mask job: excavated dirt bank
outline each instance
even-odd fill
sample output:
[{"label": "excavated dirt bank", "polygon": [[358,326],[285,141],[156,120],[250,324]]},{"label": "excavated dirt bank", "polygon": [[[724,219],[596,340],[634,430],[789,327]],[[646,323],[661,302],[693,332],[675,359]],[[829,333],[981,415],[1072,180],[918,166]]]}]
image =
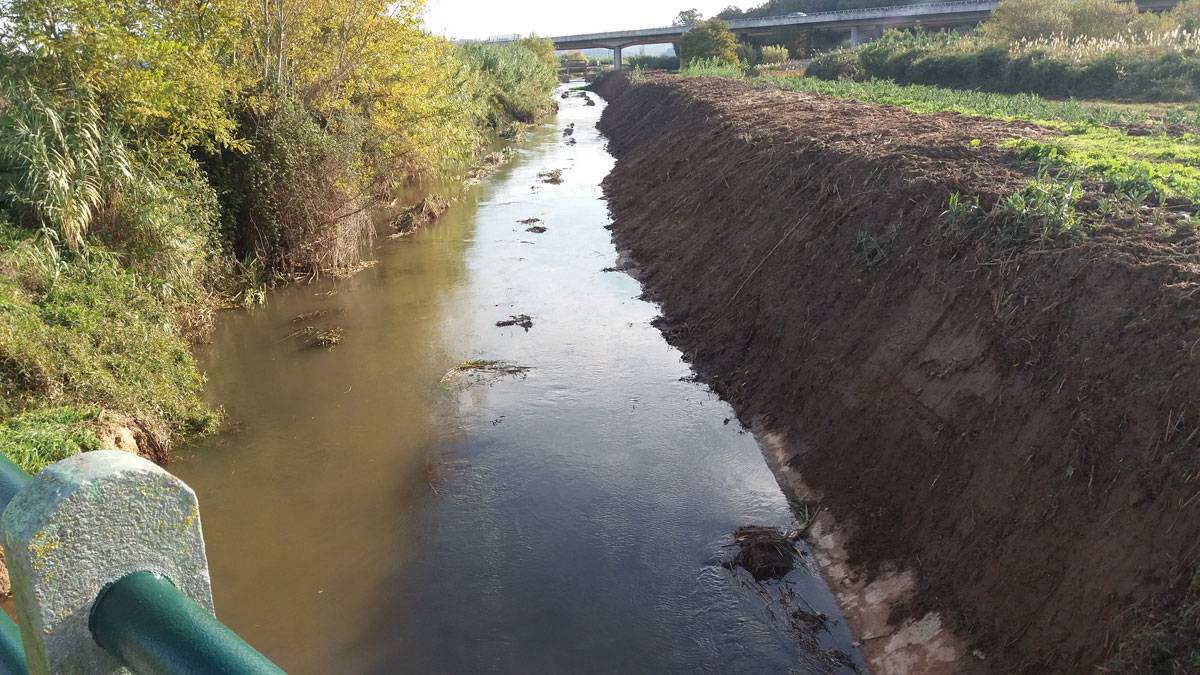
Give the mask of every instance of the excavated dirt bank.
[{"label": "excavated dirt bank", "polygon": [[[600,125],[619,161],[605,183],[617,242],[664,313],[663,330],[757,433],[783,439],[785,469],[797,472],[845,530],[849,565],[868,579],[903,570],[916,576],[914,594],[890,612],[892,627],[935,610],[975,654],[952,668],[999,672],[1091,672],[1150,611],[1171,607],[1193,574],[1200,548],[1200,273],[1195,232],[1174,227],[1114,221],[1075,246],[1000,245],[993,236],[947,237],[938,220],[952,192],[980,196],[985,207],[1026,184],[1030,174],[993,141],[1048,132],[1035,127],[947,115],[916,116],[899,109],[751,87],[744,82],[648,76],[634,86],[618,75],[596,85],[609,104]],[[883,635],[863,635],[867,651]]]}]

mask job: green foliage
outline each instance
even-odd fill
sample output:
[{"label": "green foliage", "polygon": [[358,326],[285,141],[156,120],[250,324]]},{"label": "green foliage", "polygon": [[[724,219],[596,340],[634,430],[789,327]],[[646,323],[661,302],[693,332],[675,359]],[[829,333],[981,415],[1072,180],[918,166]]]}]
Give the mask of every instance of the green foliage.
[{"label": "green foliage", "polygon": [[28,473],[35,473],[50,464],[82,452],[100,449],[101,443],[92,426],[99,420],[99,411],[95,409],[63,407],[35,411],[18,415],[0,423],[0,445],[8,458]]},{"label": "green foliage", "polygon": [[931,34],[890,31],[881,40],[853,49],[841,50],[817,57],[807,70],[808,75],[823,79],[889,79],[903,84],[916,83],[1013,93],[1021,92],[1063,97],[1172,101],[1192,101],[1200,95],[1200,43],[1192,36],[1147,36],[1105,40],[1056,38],[1019,44],[1007,49],[977,37],[943,33]]},{"label": "green foliage", "polygon": [[530,122],[546,111],[550,95],[557,86],[558,59],[554,55],[553,44],[547,40],[527,39],[516,43],[470,43],[461,47],[463,60],[482,75],[483,84],[491,101],[487,119],[492,126],[499,127],[511,120]]},{"label": "green foliage", "polygon": [[47,406],[104,407],[122,410],[181,431],[204,431],[214,420],[201,398],[202,378],[196,369],[187,343],[173,327],[173,316],[168,306],[148,291],[109,254],[87,246],[75,254],[58,254],[36,233],[1,227],[3,241],[0,250],[0,334],[0,416],[5,417]]},{"label": "green foliage", "polygon": [[761,48],[761,62],[765,64],[772,64],[781,63],[788,60],[789,56],[788,49],[781,45],[767,45]]},{"label": "green foliage", "polygon": [[689,62],[682,74],[687,77],[715,77],[736,78],[745,77],[745,70],[740,64],[723,61],[718,59],[712,58],[708,59],[699,59]]},{"label": "green foliage", "polygon": [[680,61],[679,57],[672,55],[660,55],[656,56],[648,55],[636,55],[624,58],[626,63],[630,68],[645,70],[679,70],[680,66]]},{"label": "green foliage", "polygon": [[732,64],[739,62],[737,41],[728,24],[719,19],[711,19],[694,24],[682,37],[679,44],[680,57],[683,63],[688,64],[694,61],[715,59],[720,62]]},{"label": "green foliage", "polygon": [[40,91],[27,81],[0,80],[0,96],[5,102],[0,122],[0,192],[14,214],[30,226],[50,228],[69,247],[78,248],[97,213],[102,209],[109,194],[131,175],[125,149],[115,130],[106,125],[91,88],[60,85],[51,90]]},{"label": "green foliage", "polygon": [[1003,0],[989,21],[984,23],[982,33],[985,38],[998,45],[1004,46],[1022,40],[1054,36],[1074,37],[1078,36],[1107,37],[1115,36],[1126,30],[1138,13],[1136,3],[1113,0]]}]

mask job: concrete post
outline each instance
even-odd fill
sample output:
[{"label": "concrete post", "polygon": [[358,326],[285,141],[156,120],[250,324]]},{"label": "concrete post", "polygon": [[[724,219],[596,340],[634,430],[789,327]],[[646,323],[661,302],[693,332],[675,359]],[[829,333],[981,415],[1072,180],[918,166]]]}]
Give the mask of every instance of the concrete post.
[{"label": "concrete post", "polygon": [[153,463],[128,453],[113,450],[82,453],[47,467],[14,497],[0,518],[0,529],[29,668],[32,673],[120,673],[127,672],[104,650],[97,645],[89,629],[89,617],[96,599],[104,587],[135,572],[147,571],[165,576],[183,593],[209,613],[213,612],[212,594],[196,496],[188,486]]},{"label": "concrete post", "polygon": [[618,46],[613,48],[614,56],[614,70],[618,71],[622,70],[622,46]]},{"label": "concrete post", "polygon": [[852,47],[858,46],[862,42],[860,28],[857,26],[852,26],[850,29],[850,34],[849,45]]}]

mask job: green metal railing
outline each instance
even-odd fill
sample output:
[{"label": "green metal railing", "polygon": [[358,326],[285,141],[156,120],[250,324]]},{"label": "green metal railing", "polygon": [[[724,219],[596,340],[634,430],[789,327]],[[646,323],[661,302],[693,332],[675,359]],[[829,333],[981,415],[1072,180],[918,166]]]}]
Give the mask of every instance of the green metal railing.
[{"label": "green metal railing", "polygon": [[[181,591],[166,577],[146,571],[129,574],[102,589],[92,604],[88,625],[94,640],[120,663],[136,673],[223,673],[257,675],[277,674],[284,672]],[[27,663],[19,626],[0,611],[0,673],[28,673]],[[0,453],[0,514],[32,478]]]}]

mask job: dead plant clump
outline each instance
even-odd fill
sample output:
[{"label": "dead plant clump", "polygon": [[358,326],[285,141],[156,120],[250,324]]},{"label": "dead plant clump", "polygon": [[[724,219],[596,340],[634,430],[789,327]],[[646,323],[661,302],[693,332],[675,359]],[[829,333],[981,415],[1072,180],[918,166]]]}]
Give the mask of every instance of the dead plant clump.
[{"label": "dead plant clump", "polygon": [[322,328],[312,325],[308,325],[293,331],[284,337],[283,340],[296,339],[303,339],[306,346],[310,348],[322,348],[331,349],[342,342],[344,337],[344,329],[336,326]]},{"label": "dead plant clump", "polygon": [[731,559],[722,564],[728,569],[741,568],[747,570],[758,582],[780,579],[793,570],[800,560],[800,554],[795,544],[800,535],[795,532],[786,532],[773,527],[761,526],[744,526],[735,531],[734,540],[727,548],[736,549]]},{"label": "dead plant clump", "polygon": [[444,384],[462,383],[463,387],[475,384],[492,384],[506,377],[524,378],[532,368],[497,360],[473,359],[464,361],[445,373],[439,381]]},{"label": "dead plant clump", "polygon": [[512,150],[506,147],[504,150],[493,152],[483,157],[477,165],[466,172],[464,179],[464,185],[473,185],[479,183],[511,158],[512,154]]},{"label": "dead plant clump", "polygon": [[539,234],[547,232],[547,228],[543,226],[533,226],[526,229],[526,232]]},{"label": "dead plant clump", "polygon": [[537,223],[542,222],[540,218],[535,217],[531,217],[518,221],[520,224],[529,225],[533,225]]},{"label": "dead plant clump", "polygon": [[553,169],[551,170],[543,171],[538,174],[538,178],[544,183],[549,184],[560,184],[564,181],[562,177],[563,173],[563,169]]},{"label": "dead plant clump", "polygon": [[402,235],[408,234],[433,223],[445,213],[451,205],[451,201],[441,194],[431,194],[415,204],[406,208],[393,220],[391,224],[396,233]]},{"label": "dead plant clump", "polygon": [[569,137],[573,135],[575,128],[575,124],[573,123],[568,124],[563,130],[562,135],[565,137]]}]

